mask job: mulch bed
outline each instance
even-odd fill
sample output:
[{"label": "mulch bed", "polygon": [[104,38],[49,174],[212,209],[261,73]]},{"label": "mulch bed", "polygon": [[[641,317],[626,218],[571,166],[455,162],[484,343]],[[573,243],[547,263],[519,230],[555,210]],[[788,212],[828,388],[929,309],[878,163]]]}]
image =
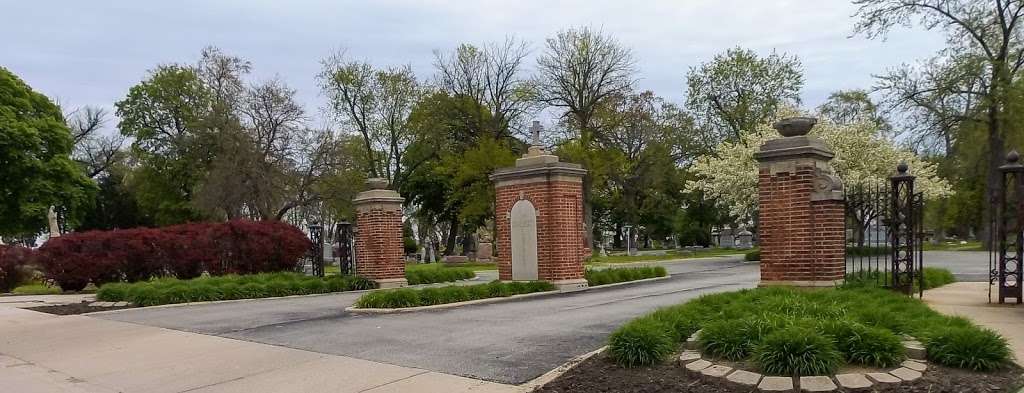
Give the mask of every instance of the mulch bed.
[{"label": "mulch bed", "polygon": [[100,307],[94,306],[89,306],[88,303],[76,303],[72,304],[47,306],[29,307],[24,309],[40,312],[58,315],[73,315],[104,311],[116,310],[130,308],[134,308],[135,306]]},{"label": "mulch bed", "polygon": [[[605,355],[600,354],[585,361],[537,391],[547,393],[580,392],[690,392],[713,393],[737,393],[758,392],[756,388],[745,387],[717,378],[702,378],[688,372],[674,361],[651,367],[630,369],[618,366]],[[1016,392],[1024,383],[1024,370],[1016,366],[992,373],[974,373],[959,369],[950,369],[930,363],[923,377],[915,381],[890,385],[876,384],[871,388],[856,392],[903,393],[963,393]],[[840,388],[836,392],[854,392]]]}]

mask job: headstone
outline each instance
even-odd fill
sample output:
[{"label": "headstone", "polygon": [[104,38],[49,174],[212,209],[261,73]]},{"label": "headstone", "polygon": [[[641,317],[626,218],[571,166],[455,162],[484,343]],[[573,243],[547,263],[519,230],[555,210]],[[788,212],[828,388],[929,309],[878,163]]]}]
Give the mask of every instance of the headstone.
[{"label": "headstone", "polygon": [[469,257],[462,255],[448,255],[443,257],[443,262],[446,264],[465,264],[469,262]]},{"label": "headstone", "polygon": [[492,243],[488,242],[482,242],[478,244],[476,254],[476,260],[479,262],[491,262],[493,253],[493,247]]},{"label": "headstone", "polygon": [[721,247],[720,240],[720,233],[717,229],[713,229],[711,233],[712,245],[715,247]]},{"label": "headstone", "polygon": [[737,241],[736,248],[741,249],[748,249],[752,248],[752,239],[753,235],[749,230],[744,229],[736,237]]},{"label": "headstone", "polygon": [[719,247],[724,248],[735,248],[735,239],[734,230],[731,228],[724,228],[719,233]]}]

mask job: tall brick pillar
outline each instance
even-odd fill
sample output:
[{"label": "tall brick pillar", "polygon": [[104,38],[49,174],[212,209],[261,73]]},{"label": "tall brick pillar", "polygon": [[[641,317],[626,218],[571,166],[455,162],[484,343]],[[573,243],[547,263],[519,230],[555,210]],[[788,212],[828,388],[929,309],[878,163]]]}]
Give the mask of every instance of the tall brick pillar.
[{"label": "tall brick pillar", "polygon": [[405,266],[403,256],[404,249],[402,238],[402,205],[404,200],[397,192],[387,189],[387,182],[383,179],[369,179],[366,183],[369,189],[358,194],[353,201],[356,213],[355,255],[356,259],[356,274],[375,281],[383,288],[401,287],[408,285],[405,275]]},{"label": "tall brick pillar", "polygon": [[759,163],[759,219],[761,262],[761,285],[832,286],[843,282],[845,257],[844,195],[841,180],[835,176],[829,164],[834,155],[820,138],[806,135],[817,121],[812,118],[789,118],[776,123],[775,127],[783,137],[768,141],[761,146],[755,157]]},{"label": "tall brick pillar", "polygon": [[587,287],[584,271],[585,248],[584,233],[582,180],[586,172],[580,165],[560,162],[558,157],[545,152],[539,142],[540,125],[535,121],[532,128],[534,139],[528,153],[516,161],[515,167],[499,169],[489,178],[495,182],[497,234],[496,242],[499,276],[500,280],[536,280],[549,281],[562,290],[582,289]]}]

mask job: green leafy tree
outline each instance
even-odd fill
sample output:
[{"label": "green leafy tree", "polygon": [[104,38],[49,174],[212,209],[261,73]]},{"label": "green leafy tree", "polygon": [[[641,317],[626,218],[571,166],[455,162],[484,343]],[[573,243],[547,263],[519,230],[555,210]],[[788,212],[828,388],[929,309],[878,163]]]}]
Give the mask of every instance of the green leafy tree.
[{"label": "green leafy tree", "polygon": [[209,147],[212,136],[204,123],[212,106],[213,96],[193,68],[176,65],[165,65],[153,70],[147,79],[130,89],[126,98],[116,103],[117,115],[121,119],[119,127],[123,134],[134,139],[131,150],[138,159],[139,167],[128,182],[136,191],[141,209],[153,212],[157,224],[164,225],[194,220],[202,217],[202,213],[190,205],[194,190],[204,177],[207,167],[212,159],[213,149]]},{"label": "green leafy tree", "polygon": [[[973,129],[975,124],[983,125],[981,138],[987,150],[981,157],[985,160],[986,186],[982,198],[984,223],[993,213],[991,205],[984,200],[997,194],[1002,187],[998,166],[1002,164],[1005,154],[1009,123],[1005,109],[1010,105],[1015,82],[1019,80],[1024,64],[1024,1],[1018,0],[854,0],[853,5],[858,5],[856,31],[871,38],[883,37],[895,27],[918,25],[930,30],[936,29],[946,33],[947,46],[934,57],[918,67],[903,66],[881,77],[879,88],[887,92],[891,106],[913,113],[914,127],[921,135],[938,135],[946,141],[945,147],[951,147],[959,136],[952,130]],[[981,225],[982,238],[988,241],[988,225]],[[976,138],[969,143],[978,143]]]},{"label": "green leafy tree", "polygon": [[751,50],[737,47],[715,56],[712,61],[690,69],[687,75],[688,88],[686,106],[697,119],[699,125],[715,133],[716,140],[740,140],[743,132],[749,132],[775,115],[780,108],[799,105],[800,99],[799,94],[804,82],[801,63],[796,57],[775,53],[763,58]]},{"label": "green leafy tree", "polygon": [[83,173],[79,167],[70,157],[73,147],[72,135],[66,125],[59,107],[45,96],[32,90],[28,85],[7,69],[0,67],[0,164],[0,236],[29,236],[40,232],[47,227],[47,212],[52,205],[64,212],[68,225],[73,227],[79,220],[96,187]]}]

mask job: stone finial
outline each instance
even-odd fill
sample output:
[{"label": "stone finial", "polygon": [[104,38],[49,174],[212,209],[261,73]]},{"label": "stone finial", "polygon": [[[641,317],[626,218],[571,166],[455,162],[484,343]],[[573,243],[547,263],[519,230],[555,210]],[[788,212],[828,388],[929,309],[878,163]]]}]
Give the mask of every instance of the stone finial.
[{"label": "stone finial", "polygon": [[817,119],[812,117],[792,117],[777,121],[773,126],[783,137],[793,137],[806,135],[813,127],[817,123]]},{"label": "stone finial", "polygon": [[1012,150],[1007,154],[1006,159],[1007,163],[1011,164],[1015,164],[1019,161],[1020,157],[1019,153],[1015,150]]},{"label": "stone finial", "polygon": [[373,190],[380,190],[388,188],[388,181],[383,178],[370,178],[365,181],[366,189]]},{"label": "stone finial", "polygon": [[907,172],[909,168],[908,164],[905,162],[900,162],[897,166],[897,172],[901,175],[905,175]]}]

